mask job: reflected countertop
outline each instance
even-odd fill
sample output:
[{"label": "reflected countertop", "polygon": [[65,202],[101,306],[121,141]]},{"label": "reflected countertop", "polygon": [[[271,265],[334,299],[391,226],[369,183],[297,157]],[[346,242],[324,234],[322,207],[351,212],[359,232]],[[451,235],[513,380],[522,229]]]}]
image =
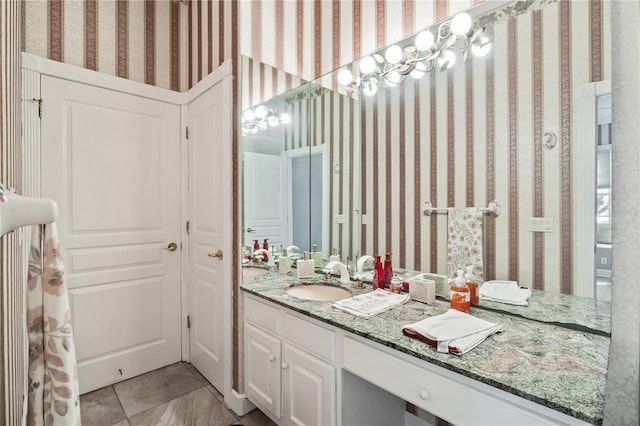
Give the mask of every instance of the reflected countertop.
[{"label": "reflected countertop", "polygon": [[[400,330],[403,325],[446,312],[449,307],[448,301],[438,300],[433,306],[414,301],[369,319],[363,319],[331,309],[332,303],[299,299],[286,293],[285,288],[299,281],[295,278],[270,272],[261,276],[245,277],[242,290],[349,332],[534,402],[593,424],[601,424],[603,419],[605,382],[610,340],[608,336],[579,327],[564,327],[564,318],[570,318],[574,315],[562,311],[585,308],[581,297],[574,300],[569,296],[532,295],[529,307],[508,307],[526,309],[534,307],[543,316],[547,310],[552,323],[528,319],[517,312],[508,314],[485,308],[472,308],[471,315],[503,325],[504,331],[490,337],[475,349],[461,356],[440,353],[421,341],[404,336]],[[346,285],[353,295],[372,290],[368,284],[361,290]],[[314,281],[323,281],[320,274]]]}]

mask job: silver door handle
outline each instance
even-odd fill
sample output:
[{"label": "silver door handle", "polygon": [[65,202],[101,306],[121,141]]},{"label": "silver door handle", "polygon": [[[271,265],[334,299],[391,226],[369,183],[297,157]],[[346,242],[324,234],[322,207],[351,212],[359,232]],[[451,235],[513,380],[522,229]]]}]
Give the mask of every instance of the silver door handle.
[{"label": "silver door handle", "polygon": [[251,233],[255,232],[255,229],[248,227],[247,229],[246,227],[246,231],[247,233]]}]

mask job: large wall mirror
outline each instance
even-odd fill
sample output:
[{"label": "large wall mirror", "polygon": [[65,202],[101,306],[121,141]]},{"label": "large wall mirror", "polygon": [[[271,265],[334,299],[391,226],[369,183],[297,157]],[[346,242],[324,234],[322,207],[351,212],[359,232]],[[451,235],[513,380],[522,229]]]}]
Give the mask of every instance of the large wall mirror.
[{"label": "large wall mirror", "polygon": [[[308,222],[305,239],[295,240],[291,234],[276,244],[295,245],[310,252],[314,246],[326,258],[334,249],[351,262],[361,256],[391,253],[396,268],[447,274],[447,214],[423,215],[425,200],[435,207],[486,207],[493,198],[501,204],[501,214],[496,218],[484,217],[484,279],[517,280],[521,285],[551,293],[585,296],[596,304],[608,306],[607,271],[611,262],[610,210],[602,205],[612,197],[607,166],[611,103],[607,88],[611,76],[609,2],[532,2],[485,2],[469,10],[475,25],[490,26],[491,49],[485,57],[471,56],[447,68],[439,64],[389,85],[378,83],[374,93],[364,85],[338,81],[340,70],[347,68],[357,79],[359,60],[307,84],[301,83],[255,102],[243,95],[243,109],[271,100],[292,117],[290,127],[273,140],[280,148],[279,161],[305,151],[307,168],[299,173],[309,192],[301,192],[306,208],[298,210]],[[257,142],[256,133],[243,137],[245,192],[261,191],[261,185],[274,186],[264,179],[248,176],[247,157]],[[584,250],[581,235],[589,228],[600,253],[589,264],[579,256]],[[267,75],[262,81],[292,81],[292,77]],[[584,168],[593,179],[591,190],[584,190]],[[581,271],[589,267],[594,282],[583,282]],[[397,43],[402,49],[415,43],[415,35]],[[600,277],[603,284],[599,299],[595,277]],[[245,58],[253,69],[268,67]],[[244,204],[244,229],[251,228]],[[579,206],[582,199],[588,200],[586,209]],[[281,186],[281,193],[289,191],[290,186]],[[437,35],[439,23],[430,28]],[[590,225],[584,229],[585,213]],[[384,57],[386,48],[376,53]],[[289,208],[282,202],[281,212]],[[266,198],[272,191],[262,191]]]}]

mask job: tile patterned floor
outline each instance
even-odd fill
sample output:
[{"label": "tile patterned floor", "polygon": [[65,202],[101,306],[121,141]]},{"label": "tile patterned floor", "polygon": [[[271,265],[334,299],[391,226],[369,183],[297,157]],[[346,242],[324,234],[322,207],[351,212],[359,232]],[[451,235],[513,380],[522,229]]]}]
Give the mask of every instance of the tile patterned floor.
[{"label": "tile patterned floor", "polygon": [[139,426],[163,425],[226,426],[234,425],[253,426],[270,426],[274,424],[270,419],[257,409],[240,418],[224,406],[222,395],[190,364],[180,362],[116,384],[82,395],[80,399],[81,403],[82,425],[87,426]]}]

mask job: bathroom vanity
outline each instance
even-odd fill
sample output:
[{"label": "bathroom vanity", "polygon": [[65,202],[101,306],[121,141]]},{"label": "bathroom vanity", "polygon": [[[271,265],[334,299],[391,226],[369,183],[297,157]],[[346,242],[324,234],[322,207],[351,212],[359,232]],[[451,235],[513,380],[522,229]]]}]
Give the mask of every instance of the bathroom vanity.
[{"label": "bathroom vanity", "polygon": [[[331,303],[297,298],[284,291],[297,279],[270,274],[245,281],[243,288],[245,320],[245,389],[247,398],[279,424],[372,425],[404,424],[405,407],[408,402],[454,424],[602,424],[609,338],[582,327],[578,330],[477,308],[472,309],[471,315],[504,325],[504,332],[490,337],[475,349],[461,356],[439,353],[431,346],[401,334],[402,325],[445,312],[449,302],[438,300],[434,306],[413,301],[370,319],[363,319],[331,309]],[[368,285],[362,291],[346,285],[353,295],[372,290]]]}]

